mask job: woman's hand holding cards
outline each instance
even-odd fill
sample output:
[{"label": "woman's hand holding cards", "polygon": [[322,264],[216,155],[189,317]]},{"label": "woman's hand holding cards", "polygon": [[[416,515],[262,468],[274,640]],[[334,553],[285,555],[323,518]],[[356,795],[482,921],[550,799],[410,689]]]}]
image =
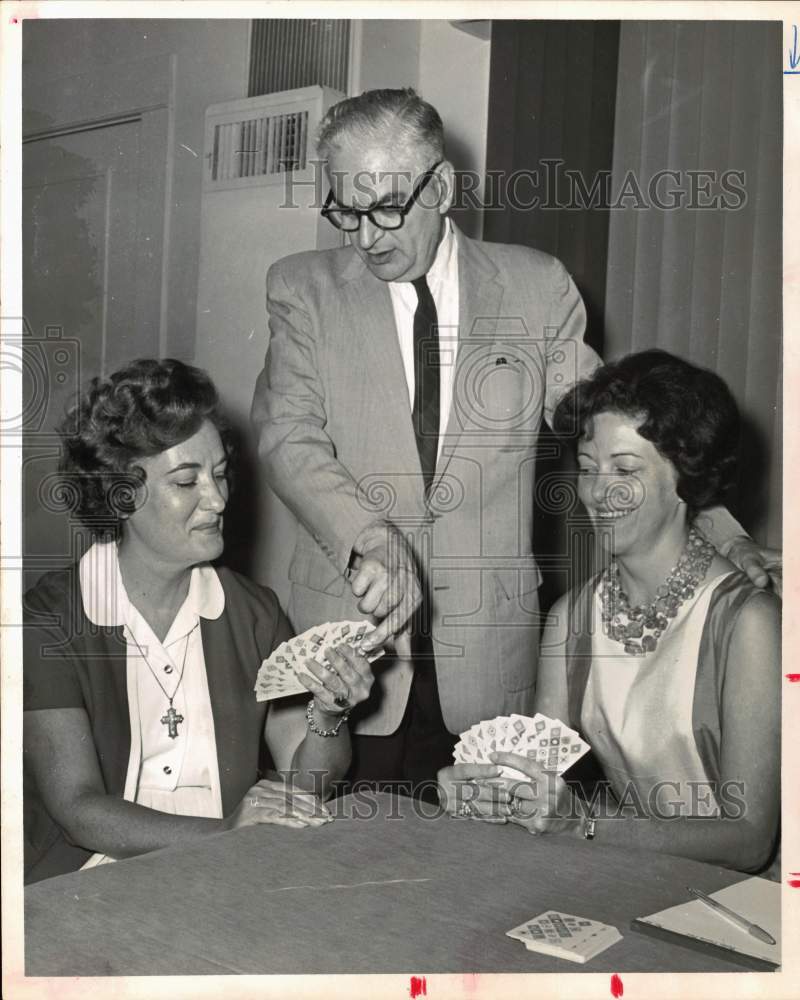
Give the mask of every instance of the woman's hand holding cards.
[{"label": "woman's hand holding cards", "polygon": [[365,656],[355,651],[351,646],[345,644],[329,650],[326,663],[322,664],[311,658],[304,660],[305,671],[297,671],[297,677],[313,695],[316,709],[333,716],[340,715],[366,700],[369,696],[374,679],[370,663]]},{"label": "woman's hand holding cards", "polygon": [[486,822],[505,824],[510,817],[510,796],[503,781],[499,767],[492,764],[460,763],[441,769],[438,773],[440,803],[447,812],[454,816],[481,820]]},{"label": "woman's hand holding cards", "polygon": [[509,821],[525,828],[534,835],[546,833],[573,833],[579,836],[582,832],[582,821],[573,808],[572,793],[563,778],[552,770],[546,771],[529,758],[518,754],[498,751],[489,754],[490,759],[495,765],[509,767],[525,775],[531,781],[526,781],[505,777],[500,779],[510,799]]}]

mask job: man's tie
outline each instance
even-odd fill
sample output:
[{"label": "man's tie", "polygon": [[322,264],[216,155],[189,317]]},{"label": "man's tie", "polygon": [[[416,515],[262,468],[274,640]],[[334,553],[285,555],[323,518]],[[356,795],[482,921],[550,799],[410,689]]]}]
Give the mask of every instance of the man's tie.
[{"label": "man's tie", "polygon": [[440,372],[437,310],[425,276],[421,276],[412,282],[419,298],[413,322],[415,388],[412,415],[414,430],[427,495],[434,477],[437,459],[440,411]]}]

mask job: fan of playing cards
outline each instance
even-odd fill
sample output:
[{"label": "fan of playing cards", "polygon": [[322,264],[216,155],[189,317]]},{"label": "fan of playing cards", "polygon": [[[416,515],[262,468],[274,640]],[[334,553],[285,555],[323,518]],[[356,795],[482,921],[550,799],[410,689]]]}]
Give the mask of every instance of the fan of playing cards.
[{"label": "fan of playing cards", "polygon": [[[455,763],[492,763],[488,755],[495,751],[515,753],[533,760],[543,771],[555,771],[559,776],[590,750],[590,746],[574,731],[559,720],[538,713],[533,717],[513,714],[479,722],[460,735],[460,739],[453,750]],[[527,781],[527,776],[512,768],[502,765],[501,770],[506,777]]]},{"label": "fan of playing cards", "polygon": [[[311,659],[325,666],[330,651],[343,644],[349,644],[356,648],[363,638],[374,630],[375,626],[366,621],[342,621],[335,623],[328,622],[312,628],[277,647],[268,659],[264,660],[259,670],[255,687],[257,701],[267,701],[307,691],[297,676],[296,669],[304,669],[304,660]],[[381,648],[365,654],[372,663],[385,653]]]}]

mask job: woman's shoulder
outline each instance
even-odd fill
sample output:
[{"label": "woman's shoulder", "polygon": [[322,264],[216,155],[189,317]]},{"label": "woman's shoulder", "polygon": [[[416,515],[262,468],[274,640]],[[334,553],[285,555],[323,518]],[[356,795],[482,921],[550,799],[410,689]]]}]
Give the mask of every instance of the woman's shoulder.
[{"label": "woman's shoulder", "polygon": [[569,656],[574,654],[587,652],[585,646],[587,639],[593,632],[593,600],[600,574],[593,574],[581,583],[577,584],[558,598],[549,609],[547,620],[547,643],[561,649]]},{"label": "woman's shoulder", "polygon": [[581,582],[576,584],[558,598],[551,607],[549,614],[560,619],[582,617],[586,615],[591,615],[591,608],[601,573],[594,573]]},{"label": "woman's shoulder", "polygon": [[72,615],[83,610],[79,580],[78,563],[63,568],[46,572],[25,592],[23,599],[23,615],[26,624],[37,624],[42,615],[52,616],[55,612],[68,611]]},{"label": "woman's shoulder", "polygon": [[226,566],[216,566],[215,570],[224,592],[226,609],[250,614],[254,617],[267,617],[274,620],[281,614],[280,604],[277,596],[273,590]]},{"label": "woman's shoulder", "polygon": [[765,613],[760,608],[780,614],[781,606],[780,598],[770,589],[757,586],[748,576],[734,565],[723,559],[718,572],[711,581],[714,586],[709,612],[715,609],[739,613],[747,606],[755,609],[754,614]]},{"label": "woman's shoulder", "polygon": [[723,573],[716,580],[706,616],[704,631],[715,644],[726,644],[735,633],[737,643],[748,636],[755,638],[761,637],[765,642],[771,639],[780,642],[781,618],[781,601],[773,591],[756,586],[743,572],[734,567],[731,571]]}]

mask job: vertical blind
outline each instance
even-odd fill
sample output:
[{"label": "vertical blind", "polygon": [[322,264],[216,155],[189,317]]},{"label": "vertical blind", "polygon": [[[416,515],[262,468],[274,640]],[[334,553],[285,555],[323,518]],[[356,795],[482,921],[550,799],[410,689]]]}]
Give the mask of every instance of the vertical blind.
[{"label": "vertical blind", "polygon": [[350,35],[350,21],[342,19],[267,19],[253,21],[251,41],[248,97],[315,85],[326,86],[347,93]]},{"label": "vertical blind", "polygon": [[[782,93],[780,22],[652,22],[624,22],[621,27],[612,188],[632,192],[627,208],[611,211],[605,310],[605,356],[610,359],[655,345],[719,372],[732,389],[744,419],[737,491],[732,508],[759,542],[779,546],[781,539],[781,281]],[[669,191],[685,192],[681,207],[661,208],[651,204],[654,193],[662,203],[672,201]],[[654,177],[666,170],[675,171],[653,188]],[[634,206],[642,198],[649,204],[643,210]]]}]

